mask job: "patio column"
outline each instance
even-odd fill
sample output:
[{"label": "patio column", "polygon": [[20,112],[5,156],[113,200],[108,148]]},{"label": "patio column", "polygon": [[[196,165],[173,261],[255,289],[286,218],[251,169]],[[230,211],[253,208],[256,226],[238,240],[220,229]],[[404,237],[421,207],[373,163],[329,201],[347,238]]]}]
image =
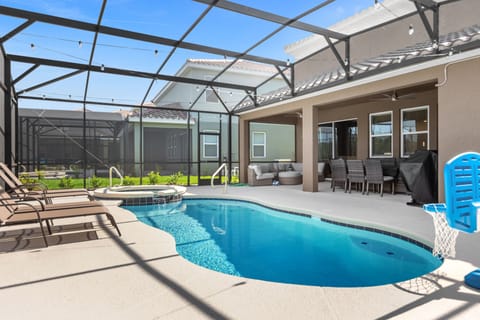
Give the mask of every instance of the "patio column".
[{"label": "patio column", "polygon": [[318,192],[318,139],[317,135],[318,125],[318,109],[312,106],[304,106],[302,111],[303,115],[302,138],[303,136],[303,149],[302,153],[303,157],[303,191],[312,192]]},{"label": "patio column", "polygon": [[247,169],[249,162],[249,121],[244,120],[240,118],[239,121],[239,176],[240,182],[245,183],[247,182]]}]

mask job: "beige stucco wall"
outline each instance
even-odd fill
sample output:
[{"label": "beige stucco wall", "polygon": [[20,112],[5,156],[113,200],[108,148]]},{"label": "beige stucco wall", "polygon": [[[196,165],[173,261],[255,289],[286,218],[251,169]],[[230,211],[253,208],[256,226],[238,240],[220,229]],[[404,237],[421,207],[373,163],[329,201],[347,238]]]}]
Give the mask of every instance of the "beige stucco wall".
[{"label": "beige stucco wall", "polygon": [[357,159],[364,159],[369,157],[369,114],[387,111],[393,111],[393,157],[400,157],[401,153],[401,110],[416,107],[425,106],[429,106],[430,134],[429,138],[430,142],[429,146],[431,150],[437,148],[437,96],[436,89],[430,89],[425,91],[415,93],[415,96],[410,99],[401,100],[393,102],[391,101],[370,101],[363,103],[351,103],[346,102],[345,105],[332,108],[320,108],[318,115],[318,123],[330,122],[334,121],[356,119],[358,128]]},{"label": "beige stucco wall", "polygon": [[[480,80],[480,56],[475,59],[450,65],[447,69],[448,81],[442,86],[438,88],[439,111],[438,124],[439,168],[443,168],[444,164],[451,158],[460,153],[468,151],[473,151],[480,152],[480,132],[479,128],[480,120],[480,92],[479,88]],[[439,198],[443,199],[444,191],[442,187],[439,187]],[[443,176],[439,174],[439,186],[443,185]]]}]

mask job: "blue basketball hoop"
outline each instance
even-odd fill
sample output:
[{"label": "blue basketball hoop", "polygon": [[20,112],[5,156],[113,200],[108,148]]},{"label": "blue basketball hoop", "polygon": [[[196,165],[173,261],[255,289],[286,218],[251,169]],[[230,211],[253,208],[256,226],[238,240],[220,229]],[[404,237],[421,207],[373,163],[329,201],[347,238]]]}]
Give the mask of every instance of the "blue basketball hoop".
[{"label": "blue basketball hoop", "polygon": [[[473,152],[467,152],[458,155],[447,162],[444,169],[445,204],[428,204],[424,205],[424,210],[429,213],[443,214],[445,211],[445,218],[449,227],[467,233],[471,233],[480,231],[478,226],[480,203],[480,154]],[[464,280],[467,285],[480,290],[480,268],[465,276]]]}]

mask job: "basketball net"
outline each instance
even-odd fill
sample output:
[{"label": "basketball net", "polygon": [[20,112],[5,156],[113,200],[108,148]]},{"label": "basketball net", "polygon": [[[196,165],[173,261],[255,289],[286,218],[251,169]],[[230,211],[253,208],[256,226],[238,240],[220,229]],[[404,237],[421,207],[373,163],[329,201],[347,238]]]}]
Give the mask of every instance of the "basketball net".
[{"label": "basketball net", "polygon": [[445,212],[430,212],[433,219],[435,231],[435,237],[434,246],[432,254],[441,258],[454,257],[456,253],[455,251],[456,239],[459,233],[459,230],[454,229],[449,226],[445,216]]}]

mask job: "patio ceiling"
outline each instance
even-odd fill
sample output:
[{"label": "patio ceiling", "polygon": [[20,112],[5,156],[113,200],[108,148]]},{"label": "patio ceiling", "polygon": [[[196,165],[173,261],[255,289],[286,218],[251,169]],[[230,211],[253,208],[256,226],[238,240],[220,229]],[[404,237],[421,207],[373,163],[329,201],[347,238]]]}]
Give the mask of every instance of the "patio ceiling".
[{"label": "patio ceiling", "polygon": [[[246,108],[252,108],[314,91],[388,69],[401,67],[415,62],[417,57],[401,50],[354,65],[349,65],[351,48],[350,39],[352,35],[332,30],[320,23],[313,24],[315,14],[328,12],[333,4],[343,0],[306,1],[302,3],[266,10],[260,8],[263,4],[247,0],[235,2],[223,0],[176,0],[177,10],[183,6],[183,12],[170,12],[166,3],[156,4],[150,3],[152,11],[165,9],[167,15],[188,15],[192,18],[189,25],[180,20],[174,28],[141,28],[131,23],[118,23],[124,16],[117,5],[103,0],[94,14],[84,12],[75,19],[49,14],[56,2],[44,1],[50,5],[49,10],[28,10],[28,4],[17,4],[13,6],[0,5],[0,18],[5,19],[4,28],[0,29],[0,44],[7,58],[12,64],[12,75],[11,83],[15,88],[17,101],[35,101],[65,104],[70,102],[75,106],[139,107],[149,102],[158,91],[169,82],[182,83],[203,88],[192,101],[190,109],[194,108],[195,104],[207,88],[215,89],[222,88],[242,93],[243,97],[238,104],[226,108],[227,113],[234,113]],[[295,80],[295,64],[301,61],[290,61],[283,50],[273,51],[267,44],[289,32],[296,32],[297,39],[313,34],[320,35],[325,39],[327,46],[318,50],[330,50],[337,62],[329,75],[320,75],[311,81],[298,84]],[[449,49],[456,38],[447,45],[440,36],[438,14],[440,6],[461,0],[434,1],[430,0],[410,0],[414,11],[401,16],[391,16],[392,21],[419,14],[429,37],[428,43],[408,49],[425,52],[421,61],[437,58],[429,53]],[[230,62],[212,79],[178,76],[179,62],[191,57],[222,58]],[[256,85],[228,81],[222,76],[242,60],[274,66],[274,72]],[[274,77],[282,77],[286,87],[267,94],[258,94],[258,89]],[[101,87],[113,79],[122,78],[129,90]],[[240,18],[243,25],[227,25],[230,17]],[[60,91],[50,94],[41,94],[39,90],[46,87]],[[135,7],[128,12],[137,23],[139,13]],[[254,23],[255,31],[238,31]],[[431,44],[441,42],[443,47],[431,49]],[[345,50],[341,53],[337,48],[337,43],[343,43]],[[73,52],[72,45],[86,50]],[[204,36],[205,30],[219,35]],[[216,41],[227,37],[231,41]],[[63,44],[64,50],[58,50],[59,44]],[[56,47],[48,47],[52,43],[57,43]],[[204,29],[213,24],[216,28]],[[25,44],[31,48],[25,51]],[[378,1],[371,0],[372,5]]]}]

